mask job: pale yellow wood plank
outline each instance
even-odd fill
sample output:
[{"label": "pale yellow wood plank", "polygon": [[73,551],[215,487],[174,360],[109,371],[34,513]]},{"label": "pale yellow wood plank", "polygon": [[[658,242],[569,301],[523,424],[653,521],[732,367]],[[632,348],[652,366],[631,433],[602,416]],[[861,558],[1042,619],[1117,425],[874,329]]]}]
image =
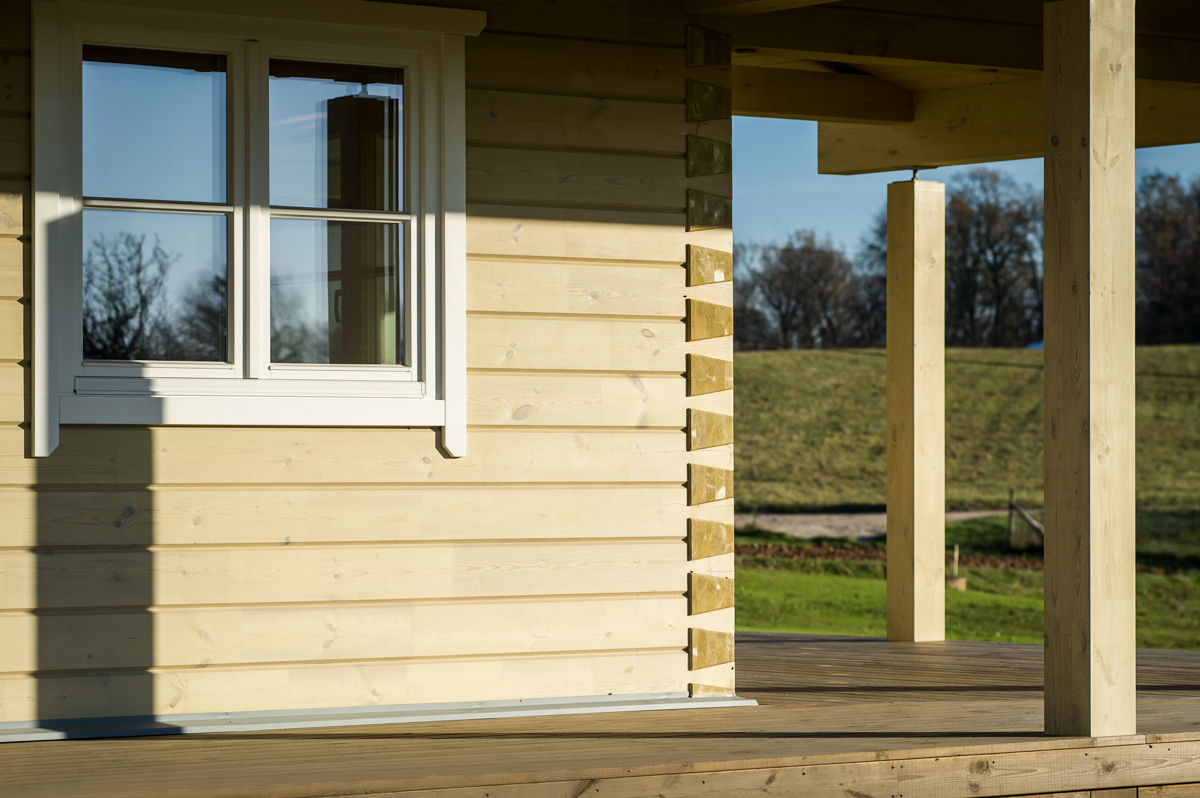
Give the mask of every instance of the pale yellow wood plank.
[{"label": "pale yellow wood plank", "polygon": [[453,5],[463,8],[477,8],[487,12],[489,30],[528,33],[559,37],[578,38],[580,30],[586,30],[590,36],[615,42],[636,42],[675,46],[682,45],[679,5],[671,0],[611,0],[601,5],[573,4],[569,13],[563,13],[563,6],[555,0],[462,0]]},{"label": "pale yellow wood plank", "polygon": [[468,318],[468,368],[493,369],[660,372],[682,374],[685,368],[685,355],[692,353],[711,355],[727,352],[732,344],[728,337],[699,342],[685,342],[685,325],[679,320],[607,319],[477,315]]},{"label": "pale yellow wood plank", "polygon": [[732,202],[729,196],[688,188],[686,198],[687,230],[696,231],[718,228],[732,228]]},{"label": "pale yellow wood plank", "polygon": [[719,577],[699,573],[691,572],[688,579],[688,611],[690,615],[697,615],[731,607],[734,605],[733,578]]},{"label": "pale yellow wood plank", "polygon": [[847,74],[745,66],[734,66],[733,71],[733,114],[741,116],[802,119],[826,122],[907,123],[913,120],[914,98],[912,92],[869,75]]},{"label": "pale yellow wood plank", "polygon": [[732,94],[728,86],[723,83],[719,85],[704,80],[689,78],[685,83],[685,115],[689,124],[729,118],[732,113]]},{"label": "pale yellow wood plank", "polygon": [[468,200],[473,203],[534,203],[550,205],[569,204],[673,212],[683,207],[685,189],[689,187],[719,190],[729,182],[726,175],[703,179],[685,177],[685,161],[675,156],[669,156],[516,149],[495,147],[473,146],[468,148],[466,186]]},{"label": "pale yellow wood plank", "polygon": [[557,599],[496,599],[466,602],[276,606],[159,608],[151,612],[135,610],[48,613],[0,612],[0,673],[158,667],[205,667],[237,664],[488,655],[685,647],[688,603],[681,597],[648,596]]},{"label": "pale yellow wood plank", "polygon": [[688,413],[688,424],[689,448],[695,450],[724,445],[733,443],[733,434],[734,420],[732,415],[715,413],[689,408]]},{"label": "pale yellow wood plank", "polygon": [[0,110],[12,114],[27,114],[31,110],[30,95],[31,88],[30,75],[30,56],[22,53],[0,53]]},{"label": "pale yellow wood plank", "polygon": [[725,695],[733,695],[732,685],[726,686],[710,685],[704,684],[688,683],[689,695],[695,697]]},{"label": "pale yellow wood plank", "polygon": [[687,303],[687,324],[689,341],[695,341],[732,335],[733,329],[733,312],[732,307],[697,300],[689,299]]},{"label": "pale yellow wood plank", "polygon": [[[505,487],[469,485],[442,487],[419,486],[165,487],[105,491],[81,489],[46,490],[0,489],[0,547],[161,545],[290,544],[413,541],[656,537],[679,538],[689,511],[683,486],[527,486],[517,484]],[[613,523],[617,511],[622,522]]]},{"label": "pale yellow wood plank", "polygon": [[[6,187],[0,187],[0,236],[17,236],[24,234],[25,193],[16,193]],[[3,138],[4,128],[0,125],[0,156],[4,155],[6,151]]]},{"label": "pale yellow wood plank", "polygon": [[691,14],[707,14],[723,16],[741,16],[775,12],[828,3],[837,0],[685,0],[685,10]]},{"label": "pale yellow wood plank", "polygon": [[[672,102],[662,102],[474,89],[467,92],[467,138],[474,144],[499,144],[550,147],[571,146],[675,155],[686,152],[686,135],[697,132],[697,126],[684,123],[681,114],[681,97]],[[703,134],[722,134],[725,126],[718,122],[700,124],[699,131]]]},{"label": "pale yellow wood plank", "polygon": [[[31,132],[30,119],[22,116],[14,117],[0,116],[0,164],[4,165],[3,172],[23,176],[31,173]],[[6,230],[3,204],[3,200],[0,200],[0,233]]]},{"label": "pale yellow wood plank", "polygon": [[137,671],[54,677],[38,698],[38,681],[28,676],[0,676],[0,723],[33,718],[36,710],[43,718],[161,713],[179,714],[270,710],[284,705],[295,709],[462,701],[463,685],[471,685],[471,694],[479,700],[511,700],[571,696],[686,691],[686,654],[682,651],[621,652],[580,655],[543,655],[488,659],[458,659],[405,662],[360,662],[318,665],[284,665],[155,672],[149,675]]},{"label": "pale yellow wood plank", "polygon": [[1191,784],[1181,784],[1143,787],[1139,788],[1137,798],[1200,798],[1200,782]]},{"label": "pale yellow wood plank", "polygon": [[730,444],[702,449],[694,449],[689,451],[687,458],[689,464],[694,464],[722,470],[732,470],[734,466],[734,447]]},{"label": "pale yellow wood plank", "polygon": [[[25,339],[26,306],[13,299],[0,299],[0,360],[18,361],[25,358],[26,343]],[[4,220],[0,219],[0,225]]]},{"label": "pale yellow wood plank", "polygon": [[726,359],[714,358],[690,353],[687,357],[687,378],[689,395],[697,395],[729,390],[733,388],[733,361]]},{"label": "pale yellow wood plank", "polygon": [[1135,178],[1134,173],[1134,4],[1131,0],[1059,0],[1045,6],[1046,51],[1045,360],[1046,611],[1046,730],[1053,734],[1115,735],[1135,732],[1134,435]]},{"label": "pale yellow wood plank", "polygon": [[[691,561],[688,567],[695,573],[701,574],[713,577],[728,578],[732,579],[735,575],[735,557],[732,553]],[[691,625],[712,627],[709,622],[703,623],[695,622]],[[716,613],[709,612],[702,617],[709,621]],[[731,619],[727,629],[732,631],[733,627]]]},{"label": "pale yellow wood plank", "polygon": [[[925,166],[929,167],[1039,157],[1044,153],[1042,138],[1044,96],[1042,81],[1037,78],[919,92],[913,123],[899,126],[843,123],[820,123],[818,130],[818,166],[821,173],[848,174]],[[1137,148],[1189,143],[1200,139],[1200,85],[1138,79],[1136,99],[1135,140]]]},{"label": "pale yellow wood plank", "polygon": [[944,429],[945,425],[944,317],[945,273],[945,196],[943,183],[916,180],[889,184],[887,195],[887,555],[887,635],[892,640],[927,641],[944,639],[945,507]]},{"label": "pale yellow wood plank", "polygon": [[0,363],[0,422],[15,424],[24,422],[26,417],[25,402],[25,383],[26,373],[23,367],[14,363]]},{"label": "pale yellow wood plank", "polygon": [[[685,66],[681,51],[671,48],[607,42],[522,36],[487,32],[466,42],[468,88],[515,90],[596,98],[639,99],[672,102],[680,100]],[[683,26],[679,24],[679,42],[682,46]]]},{"label": "pale yellow wood plank", "polygon": [[678,375],[581,375],[523,372],[508,374],[491,372],[468,374],[468,422],[474,425],[681,427],[685,424],[685,383]]},{"label": "pale yellow wood plank", "polygon": [[685,171],[688,178],[732,174],[732,148],[730,142],[713,139],[695,135],[687,135],[686,166]]},{"label": "pale yellow wood plank", "polygon": [[732,49],[732,42],[729,34],[690,24],[685,29],[685,61],[688,68],[703,67],[717,67],[726,66],[731,63]]},{"label": "pale yellow wood plank", "polygon": [[9,297],[24,297],[24,262],[26,255],[25,245],[14,237],[0,234],[0,296]]},{"label": "pale yellow wood plank", "polygon": [[734,637],[732,632],[721,632],[699,628],[690,628],[689,632],[688,649],[688,664],[689,670],[697,670],[734,661]]},{"label": "pale yellow wood plank", "polygon": [[688,554],[689,560],[696,560],[731,553],[734,549],[734,526],[730,523],[724,523],[694,518],[690,518],[688,522]]},{"label": "pale yellow wood plank", "polygon": [[682,540],[580,542],[576,541],[499,542],[337,546],[295,546],[136,550],[68,551],[38,554],[17,550],[0,551],[0,608],[15,609],[125,606],[278,602],[368,601],[532,595],[580,595],[592,593],[684,592],[685,545]]},{"label": "pale yellow wood plank", "polygon": [[624,265],[597,263],[591,264],[472,259],[468,264],[468,310],[476,311],[661,316],[678,319],[684,316],[684,270],[680,268]]},{"label": "pale yellow wood plank", "polygon": [[688,463],[688,492],[689,504],[694,505],[733,497],[733,474],[732,470]]},{"label": "pale yellow wood plank", "polygon": [[687,282],[688,286],[694,286],[731,281],[733,274],[732,253],[689,244],[686,251],[687,257],[686,261],[688,278]]},{"label": "pale yellow wood plank", "polygon": [[554,208],[518,208],[475,203],[468,207],[467,238],[468,252],[476,256],[500,255],[514,257],[583,258],[593,261],[599,259],[654,261],[683,264],[685,257],[685,218],[682,211],[674,213]]},{"label": "pale yellow wood plank", "polygon": [[450,459],[438,453],[436,432],[428,429],[211,428],[163,427],[149,429],[116,427],[66,427],[56,454],[39,462],[23,458],[23,429],[0,429],[0,484],[109,484],[142,485],[177,483],[202,484],[293,483],[403,483],[642,482],[683,482],[685,437],[682,431],[631,430],[598,431],[471,430],[472,455],[468,458]]}]

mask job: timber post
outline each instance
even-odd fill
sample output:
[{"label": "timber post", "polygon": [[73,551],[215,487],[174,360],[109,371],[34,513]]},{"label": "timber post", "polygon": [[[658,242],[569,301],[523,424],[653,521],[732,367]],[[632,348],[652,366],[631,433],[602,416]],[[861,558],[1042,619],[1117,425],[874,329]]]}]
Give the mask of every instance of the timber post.
[{"label": "timber post", "polygon": [[1134,0],[1055,0],[1045,5],[1045,543],[1045,731],[1050,734],[1094,736],[1123,735],[1135,733],[1134,479],[1134,233],[1135,211],[1134,136]]},{"label": "timber post", "polygon": [[944,639],[945,549],[944,400],[945,191],[942,182],[915,180],[889,184],[887,207],[887,638],[904,641],[936,641]]}]

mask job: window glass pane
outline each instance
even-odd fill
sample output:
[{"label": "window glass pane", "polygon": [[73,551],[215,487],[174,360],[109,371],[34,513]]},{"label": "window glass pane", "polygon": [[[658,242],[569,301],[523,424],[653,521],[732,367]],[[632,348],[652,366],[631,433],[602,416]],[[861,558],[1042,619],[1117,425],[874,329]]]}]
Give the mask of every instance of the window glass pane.
[{"label": "window glass pane", "polygon": [[85,196],[178,201],[226,202],[226,57],[85,45],[83,53],[83,191]]},{"label": "window glass pane", "polygon": [[271,361],[278,363],[398,365],[404,363],[404,304],[400,248],[402,239],[401,224],[275,218],[271,223]]},{"label": "window glass pane", "polygon": [[83,314],[84,359],[103,360],[225,361],[227,357],[228,324],[227,271],[227,216],[215,215],[84,209]]},{"label": "window glass pane", "polygon": [[270,204],[277,206],[390,211],[403,211],[402,69],[271,60],[269,91],[270,138]]}]

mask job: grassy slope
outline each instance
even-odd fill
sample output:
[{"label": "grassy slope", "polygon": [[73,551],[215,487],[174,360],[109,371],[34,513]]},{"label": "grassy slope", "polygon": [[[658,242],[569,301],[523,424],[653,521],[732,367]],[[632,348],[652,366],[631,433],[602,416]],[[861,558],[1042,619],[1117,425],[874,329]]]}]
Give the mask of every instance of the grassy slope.
[{"label": "grassy slope", "polygon": [[[819,571],[819,561],[800,561],[805,567],[764,567],[761,559],[754,565],[739,564],[736,587],[737,626],[738,630],[883,636],[885,631],[885,604],[886,584],[881,576],[846,576]],[[1041,643],[1042,639],[1042,582],[1040,572],[969,571],[967,592],[946,591],[946,631],[948,639]],[[1200,577],[1194,573],[1177,575],[1138,574],[1137,581],[1137,643],[1138,647],[1195,649],[1200,642],[1200,614],[1194,611],[1200,600]]]},{"label": "grassy slope", "polygon": [[[769,555],[739,556],[736,586],[737,627],[744,630],[883,636],[885,628],[885,567],[883,562],[808,560]],[[1137,556],[1140,568],[1167,569],[1168,573],[1140,572],[1137,576],[1137,644],[1142,647],[1195,649],[1200,645],[1200,571],[1200,510],[1155,510],[1139,510]],[[947,638],[1017,642],[1042,641],[1043,579],[1040,572],[973,568],[962,571],[968,578],[968,592],[946,592]],[[965,551],[1000,554],[1015,553],[1007,547],[1006,517],[997,516],[947,524],[947,544],[959,544]],[[739,530],[738,542],[768,543],[781,548],[811,545],[785,535],[749,527]],[[1040,549],[1027,549],[1019,553],[1039,558]]]},{"label": "grassy slope", "polygon": [[[739,509],[796,510],[856,506],[882,506],[884,499],[885,354],[879,350],[744,352],[736,354],[736,496]],[[1009,487],[1016,489],[1019,500],[1032,506],[1042,502],[1042,352],[1035,350],[947,350],[947,503],[950,508],[1006,507]],[[1141,505],[1200,505],[1200,346],[1140,347],[1137,354],[1137,452],[1138,498]]]}]

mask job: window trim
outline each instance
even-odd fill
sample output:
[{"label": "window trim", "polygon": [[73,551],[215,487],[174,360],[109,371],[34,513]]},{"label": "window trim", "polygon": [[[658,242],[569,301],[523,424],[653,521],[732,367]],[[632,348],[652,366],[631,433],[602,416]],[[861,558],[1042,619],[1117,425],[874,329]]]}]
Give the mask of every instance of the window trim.
[{"label": "window trim", "polygon": [[[465,454],[466,413],[465,36],[480,33],[486,18],[482,12],[351,0],[332,4],[301,4],[286,0],[188,0],[163,11],[150,0],[33,0],[33,392],[32,455],[47,456],[57,448],[60,424],[167,424],[257,426],[439,427],[443,453],[454,458]],[[83,31],[91,42],[121,44],[152,34],[162,49],[211,50],[203,42],[223,41],[230,56],[230,146],[230,255],[259,265],[230,297],[233,351],[246,354],[246,376],[231,373],[226,363],[194,367],[106,365],[85,374],[76,331],[82,300],[77,264],[82,252],[81,141],[71,116],[78,117]],[[312,380],[314,369],[283,367],[268,378],[253,378],[255,363],[266,366],[265,334],[241,339],[252,328],[254,307],[242,307],[248,295],[261,313],[270,272],[262,258],[270,216],[266,157],[251,151],[256,121],[265,130],[265,106],[251,95],[256,84],[234,78],[234,60],[261,60],[309,51],[307,42],[317,47],[315,60],[371,62],[404,50],[419,56],[418,89],[405,81],[406,112],[411,95],[420,109],[405,126],[419,125],[419,147],[405,160],[420,193],[411,196],[412,232],[421,260],[404,271],[411,287],[414,273],[420,294],[407,303],[418,327],[417,379],[380,379],[376,368],[336,367]],[[230,257],[231,285],[243,277]],[[225,378],[193,376],[204,370],[225,373]],[[228,46],[231,39],[247,43],[245,48]],[[247,224],[239,215],[258,215]],[[248,167],[257,175],[238,174]]]}]

